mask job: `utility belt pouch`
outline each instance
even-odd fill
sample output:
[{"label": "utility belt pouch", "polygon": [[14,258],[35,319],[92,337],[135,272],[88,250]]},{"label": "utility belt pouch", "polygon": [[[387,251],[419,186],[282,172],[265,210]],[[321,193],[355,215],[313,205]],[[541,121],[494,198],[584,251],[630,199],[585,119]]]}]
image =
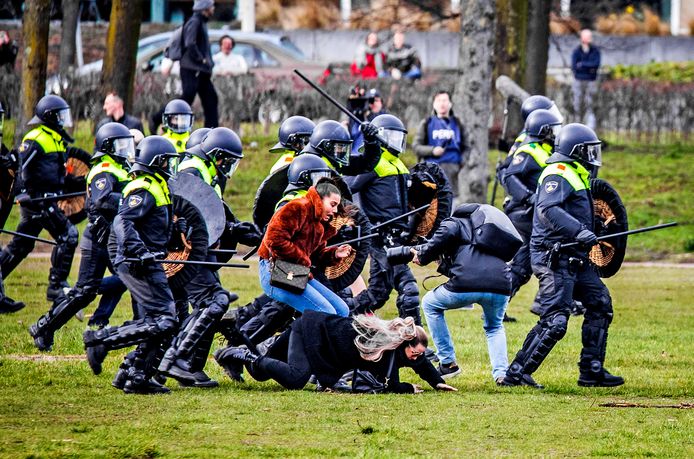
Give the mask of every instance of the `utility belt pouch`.
[{"label": "utility belt pouch", "polygon": [[273,260],[271,262],[271,270],[270,285],[276,287],[298,294],[302,293],[305,289],[309,280],[310,268],[302,265],[281,260]]},{"label": "utility belt pouch", "polygon": [[585,260],[581,258],[573,257],[569,257],[568,263],[569,265],[569,270],[573,273],[575,273],[583,270],[586,264],[586,260]]},{"label": "utility belt pouch", "polygon": [[561,242],[556,242],[548,252],[547,261],[547,268],[554,270],[558,265],[560,254],[561,246]]}]

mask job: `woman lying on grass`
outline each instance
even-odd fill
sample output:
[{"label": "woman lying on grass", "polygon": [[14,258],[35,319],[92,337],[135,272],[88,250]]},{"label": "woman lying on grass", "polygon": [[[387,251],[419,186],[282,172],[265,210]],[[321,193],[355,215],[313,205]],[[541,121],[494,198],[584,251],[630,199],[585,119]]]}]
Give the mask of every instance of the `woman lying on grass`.
[{"label": "woman lying on grass", "polygon": [[258,381],[273,379],[288,389],[302,389],[313,374],[323,387],[332,387],[344,373],[354,368],[369,371],[381,381],[386,383],[386,391],[398,393],[421,393],[420,385],[399,382],[399,368],[410,367],[436,390],[454,391],[458,389],[446,384],[432,364],[423,356],[428,343],[428,338],[423,328],[415,325],[411,317],[386,321],[371,315],[359,315],[347,318],[315,311],[306,311],[270,348],[265,356],[259,356],[244,348],[228,348],[218,361],[224,366],[237,362],[243,362],[251,375]]}]

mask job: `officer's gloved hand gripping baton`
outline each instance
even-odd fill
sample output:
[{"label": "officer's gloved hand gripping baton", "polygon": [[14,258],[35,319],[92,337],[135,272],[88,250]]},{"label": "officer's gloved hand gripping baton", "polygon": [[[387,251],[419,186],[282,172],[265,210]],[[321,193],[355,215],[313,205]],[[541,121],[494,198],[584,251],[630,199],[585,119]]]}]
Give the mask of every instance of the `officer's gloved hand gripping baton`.
[{"label": "officer's gloved hand gripping baton", "polygon": [[[612,234],[602,236],[595,239],[598,241],[606,240],[618,237],[631,235],[640,233],[653,231],[670,227],[677,226],[679,222],[670,222],[668,223],[640,228],[636,229]],[[568,248],[576,246],[582,243],[580,242],[573,242],[569,243],[565,243],[560,245],[560,249]]]}]

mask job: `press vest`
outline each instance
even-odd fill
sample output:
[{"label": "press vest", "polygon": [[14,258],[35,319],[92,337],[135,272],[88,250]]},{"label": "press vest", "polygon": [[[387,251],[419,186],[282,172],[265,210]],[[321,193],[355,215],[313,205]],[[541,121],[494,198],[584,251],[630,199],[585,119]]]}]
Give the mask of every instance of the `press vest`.
[{"label": "press vest", "polygon": [[208,162],[197,156],[190,156],[180,163],[178,167],[179,172],[186,169],[192,168],[197,170],[201,174],[203,181],[214,188],[215,191],[221,199],[222,193],[220,186],[216,183],[213,186],[213,180],[217,175],[216,167]]},{"label": "press vest", "polygon": [[578,163],[568,163],[561,162],[557,163],[551,163],[545,168],[538,181],[540,185],[546,177],[550,175],[557,175],[562,177],[570,184],[575,191],[590,190],[590,172],[584,167]]},{"label": "press vest", "polygon": [[148,174],[137,178],[124,187],[123,194],[124,199],[132,192],[139,189],[145,189],[155,198],[155,202],[157,207],[169,205],[171,204],[170,194],[168,186],[165,180],[157,174],[153,175]]}]

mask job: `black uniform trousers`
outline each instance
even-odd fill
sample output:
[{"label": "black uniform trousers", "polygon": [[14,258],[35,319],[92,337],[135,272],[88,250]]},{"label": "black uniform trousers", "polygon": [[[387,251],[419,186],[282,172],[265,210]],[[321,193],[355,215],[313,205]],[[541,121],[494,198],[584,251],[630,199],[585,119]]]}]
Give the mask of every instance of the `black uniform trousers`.
[{"label": "black uniform trousers", "polygon": [[217,93],[211,79],[212,74],[184,68],[180,68],[180,74],[182,85],[182,99],[192,106],[196,93],[200,96],[204,114],[204,126],[210,128],[218,127],[218,98]]},{"label": "black uniform trousers", "polygon": [[[53,249],[51,257],[51,266],[49,274],[49,284],[56,285],[67,280],[79,238],[77,229],[68,219],[56,203],[46,203],[41,205],[31,206],[22,206],[20,210],[20,220],[17,227],[17,232],[23,233],[34,236],[38,236],[42,229],[46,229],[58,244]],[[15,236],[0,255],[0,263],[3,276],[7,277],[33,249],[36,241],[26,238]]]}]

